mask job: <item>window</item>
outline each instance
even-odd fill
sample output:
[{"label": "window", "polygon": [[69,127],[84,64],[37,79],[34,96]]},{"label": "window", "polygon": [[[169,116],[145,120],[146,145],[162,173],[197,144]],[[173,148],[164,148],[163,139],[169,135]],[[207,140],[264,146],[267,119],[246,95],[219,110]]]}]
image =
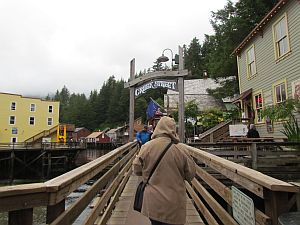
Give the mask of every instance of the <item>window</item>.
[{"label": "window", "polygon": [[15,125],[16,120],[15,116],[10,116],[9,119],[9,124],[11,125]]},{"label": "window", "polygon": [[34,104],[30,104],[30,112],[35,112],[36,110],[36,105]]},{"label": "window", "polygon": [[277,59],[288,53],[290,50],[288,35],[287,18],[286,14],[280,18],[273,26],[273,32],[275,49],[276,59]]},{"label": "window", "polygon": [[13,127],[12,130],[12,134],[18,134],[18,129],[15,127]]},{"label": "window", "polygon": [[258,123],[264,122],[263,121],[262,113],[263,105],[262,93],[256,93],[258,94],[254,94],[254,103],[255,117],[255,121]]},{"label": "window", "polygon": [[274,103],[277,104],[281,103],[285,101],[286,101],[287,97],[287,89],[286,80],[285,80],[277,82],[273,86],[273,93]]},{"label": "window", "polygon": [[17,142],[17,138],[16,137],[12,137],[11,139],[11,143],[16,143]]},{"label": "window", "polygon": [[252,78],[256,73],[256,64],[255,59],[254,46],[252,46],[247,52],[247,72],[248,78]]},{"label": "window", "polygon": [[11,102],[11,110],[14,111],[16,110],[16,102]]},{"label": "window", "polygon": [[51,126],[53,123],[53,118],[47,118],[47,122],[48,126]]},{"label": "window", "polygon": [[48,107],[48,112],[51,113],[53,112],[53,107],[54,106],[50,105]]},{"label": "window", "polygon": [[34,125],[35,123],[35,117],[29,117],[29,123],[30,125]]}]

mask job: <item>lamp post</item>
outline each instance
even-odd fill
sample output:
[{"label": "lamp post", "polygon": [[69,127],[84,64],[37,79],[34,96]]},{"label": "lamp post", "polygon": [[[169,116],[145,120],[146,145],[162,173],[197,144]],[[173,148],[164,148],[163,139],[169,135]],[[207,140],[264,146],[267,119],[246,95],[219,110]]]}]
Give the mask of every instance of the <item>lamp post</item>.
[{"label": "lamp post", "polygon": [[156,60],[159,62],[165,62],[169,61],[169,59],[166,55],[165,57],[164,53],[167,49],[168,50],[171,52],[171,70],[173,70],[173,60],[174,62],[173,55],[173,51],[171,49],[167,48],[163,50],[162,55],[163,56],[161,56]]}]

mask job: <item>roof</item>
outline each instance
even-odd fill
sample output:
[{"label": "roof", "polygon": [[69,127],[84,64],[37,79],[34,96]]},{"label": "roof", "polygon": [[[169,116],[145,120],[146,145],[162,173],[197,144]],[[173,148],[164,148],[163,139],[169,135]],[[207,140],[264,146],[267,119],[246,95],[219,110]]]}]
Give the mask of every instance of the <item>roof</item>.
[{"label": "roof", "polygon": [[270,21],[280,10],[289,0],[280,0],[274,7],[261,21],[248,35],[238,46],[233,52],[232,54],[238,55],[248,42],[252,39],[257,35],[260,34],[260,36],[263,32],[264,27],[265,27]]},{"label": "roof", "polygon": [[80,128],[75,128],[75,131],[73,132],[77,132],[83,129],[87,129],[84,127],[78,127]]},{"label": "roof", "polygon": [[[184,94],[187,95],[202,95],[200,94],[206,95],[208,94],[206,90],[209,88],[212,89],[216,89],[214,88],[220,87],[220,83],[219,85],[215,80],[210,78],[205,78],[207,79],[200,79],[184,80]],[[168,90],[167,92],[168,96],[170,94],[174,94],[178,95],[178,92],[172,90]]]},{"label": "roof", "polygon": [[100,136],[103,132],[101,131],[97,132],[94,132],[87,136],[86,138],[96,138]]},{"label": "roof", "polygon": [[16,96],[21,98],[32,99],[43,101],[50,102],[58,102],[60,101],[50,100],[46,100],[39,97],[21,96],[23,95],[10,93],[0,92],[0,94],[5,95],[11,95]]},{"label": "roof", "polygon": [[106,134],[114,133],[119,129],[117,128],[113,128],[115,129],[111,129],[105,133],[108,133]]},{"label": "roof", "polygon": [[233,101],[233,103],[235,103],[239,101],[239,100],[243,100],[247,97],[252,93],[252,88],[249,89],[240,94],[238,98]]}]

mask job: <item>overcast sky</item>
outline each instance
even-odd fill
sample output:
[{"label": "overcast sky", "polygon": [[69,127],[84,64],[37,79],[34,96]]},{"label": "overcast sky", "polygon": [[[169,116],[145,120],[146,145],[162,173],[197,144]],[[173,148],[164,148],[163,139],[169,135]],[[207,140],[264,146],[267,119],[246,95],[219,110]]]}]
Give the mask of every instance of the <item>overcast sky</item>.
[{"label": "overcast sky", "polygon": [[[213,0],[209,1],[191,0],[153,0],[149,1],[143,0],[49,0],[0,0],[0,92],[5,92],[19,94],[27,96],[45,96],[49,93],[53,93],[66,85],[70,92],[89,94],[91,90],[100,89],[103,83],[113,74],[117,80],[129,78],[129,62],[134,57],[136,61],[136,72],[151,67],[156,58],[160,56],[165,48],[173,49],[174,54],[178,52],[178,45],[188,45],[195,36],[202,42],[205,34],[213,34],[212,28],[210,24],[211,12],[224,8],[227,0]],[[170,57],[170,51],[165,51],[165,55]]]}]

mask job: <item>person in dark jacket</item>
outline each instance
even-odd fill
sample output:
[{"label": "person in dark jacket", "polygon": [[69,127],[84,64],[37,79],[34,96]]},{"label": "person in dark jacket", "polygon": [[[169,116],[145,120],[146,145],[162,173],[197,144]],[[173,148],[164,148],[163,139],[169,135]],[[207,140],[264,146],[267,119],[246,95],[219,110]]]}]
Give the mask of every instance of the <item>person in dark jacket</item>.
[{"label": "person in dark jacket", "polygon": [[144,125],[144,129],[141,131],[137,133],[136,138],[140,146],[144,144],[150,140],[151,136],[152,133],[148,131],[148,126],[146,125]]},{"label": "person in dark jacket", "polygon": [[247,138],[260,138],[260,136],[257,130],[256,129],[255,125],[254,124],[250,124],[250,125],[249,129],[250,128],[247,133]]}]

